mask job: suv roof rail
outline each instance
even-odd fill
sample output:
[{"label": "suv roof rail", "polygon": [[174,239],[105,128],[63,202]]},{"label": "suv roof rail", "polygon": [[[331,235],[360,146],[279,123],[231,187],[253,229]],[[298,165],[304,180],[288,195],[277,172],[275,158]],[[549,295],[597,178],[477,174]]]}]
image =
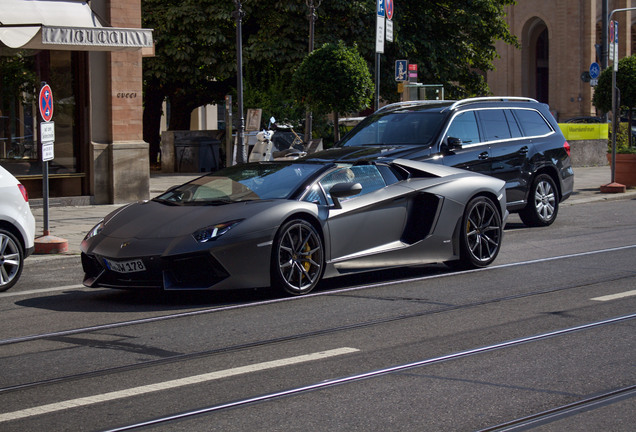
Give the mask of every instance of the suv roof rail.
[{"label": "suv roof rail", "polygon": [[416,106],[439,103],[448,102],[443,100],[414,100],[410,101],[396,102],[384,106],[378,109],[375,113],[380,113],[391,109],[403,107],[405,108],[413,106]]},{"label": "suv roof rail", "polygon": [[469,98],[457,101],[450,106],[449,109],[452,110],[459,106],[471,103],[474,103],[486,101],[518,101],[533,102],[538,103],[538,101],[532,98],[527,97],[507,96],[488,96],[482,97]]}]

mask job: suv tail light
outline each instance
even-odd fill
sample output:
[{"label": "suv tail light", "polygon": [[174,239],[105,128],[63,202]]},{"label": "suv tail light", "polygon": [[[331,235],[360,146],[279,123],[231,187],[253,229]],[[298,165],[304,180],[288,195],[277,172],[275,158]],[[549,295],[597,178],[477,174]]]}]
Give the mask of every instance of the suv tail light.
[{"label": "suv tail light", "polygon": [[568,142],[566,141],[565,141],[563,146],[565,149],[568,155],[568,157],[571,157],[570,152],[570,146]]},{"label": "suv tail light", "polygon": [[26,189],[22,184],[18,184],[18,187],[26,203],[27,201],[28,203],[28,193]]}]

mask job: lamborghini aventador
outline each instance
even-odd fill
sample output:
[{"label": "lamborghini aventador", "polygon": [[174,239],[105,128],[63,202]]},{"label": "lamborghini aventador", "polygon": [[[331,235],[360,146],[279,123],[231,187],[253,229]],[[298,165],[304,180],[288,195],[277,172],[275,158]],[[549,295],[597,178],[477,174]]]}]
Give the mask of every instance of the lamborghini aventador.
[{"label": "lamborghini aventador", "polygon": [[467,267],[483,267],[493,262],[501,248],[507,212],[504,180],[441,165],[402,159],[382,159],[383,149],[346,147],[317,153],[294,161],[259,162],[228,167],[173,188],[151,200],[127,205],[109,214],[87,234],[81,245],[85,286],[129,289],[152,288],[167,290],[217,290],[273,286],[293,295],[303,295],[314,289],[321,279],[359,272],[440,262]]}]

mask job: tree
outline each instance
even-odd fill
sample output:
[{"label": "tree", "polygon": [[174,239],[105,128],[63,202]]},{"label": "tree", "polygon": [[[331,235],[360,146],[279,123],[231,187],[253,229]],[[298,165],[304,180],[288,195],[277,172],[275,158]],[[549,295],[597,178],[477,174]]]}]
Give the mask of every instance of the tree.
[{"label": "tree", "polygon": [[150,160],[155,161],[159,148],[160,138],[159,134],[163,100],[167,98],[171,106],[169,130],[190,129],[190,116],[193,109],[204,104],[220,102],[229,91],[232,82],[235,82],[235,56],[233,52],[235,38],[234,21],[232,17],[232,2],[216,0],[142,0],[143,27],[154,28],[155,56],[143,59],[144,79],[144,140],[150,144]]},{"label": "tree", "polygon": [[[636,55],[620,59],[616,76],[616,85],[620,92],[620,110],[627,110],[628,117],[629,131],[631,129],[633,118],[633,111],[636,106]],[[600,74],[597,86],[594,93],[592,101],[596,108],[603,112],[607,112],[612,111],[612,90],[613,72],[612,68],[607,68]],[[628,134],[629,138],[629,146],[633,147],[633,139],[632,134]],[[620,119],[620,113],[616,113],[616,118]]]},{"label": "tree", "polygon": [[[236,84],[236,49],[234,3],[227,0],[142,0],[143,26],[154,29],[156,57],[144,59],[144,139],[157,149],[159,141],[160,103],[167,97],[171,102],[170,129],[188,128],[191,110],[205,103],[219,102]],[[496,55],[494,44],[498,40],[517,44],[504,19],[504,6],[513,4],[515,0],[401,0],[396,6],[394,21],[394,43],[385,43],[385,53],[381,56],[380,95],[386,102],[398,99],[393,67],[396,59],[406,59],[419,65],[419,81],[428,84],[443,84],[451,98],[488,93],[484,72],[491,69]],[[293,73],[308,52],[308,9],[305,1],[284,2],[279,0],[243,0],[243,56],[245,83],[245,100],[264,108],[264,119],[272,115],[298,123],[304,115],[294,104],[290,85]],[[315,46],[343,41],[349,46],[355,46],[371,70],[375,62],[375,38],[376,0],[323,0],[317,10],[318,18],[315,29]]]},{"label": "tree", "polygon": [[317,113],[334,112],[334,138],[337,143],[339,139],[338,122],[339,113],[360,111],[368,107],[374,94],[374,85],[366,62],[360,55],[355,47],[351,48],[346,47],[344,42],[340,41],[336,44],[330,43],[326,44],[306,57],[295,72],[292,80],[293,90],[297,97],[313,111]]}]

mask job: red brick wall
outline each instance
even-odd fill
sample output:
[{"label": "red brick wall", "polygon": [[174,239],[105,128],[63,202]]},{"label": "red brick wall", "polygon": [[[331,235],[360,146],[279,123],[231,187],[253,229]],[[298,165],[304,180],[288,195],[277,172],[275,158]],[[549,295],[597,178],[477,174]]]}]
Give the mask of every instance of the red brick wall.
[{"label": "red brick wall", "polygon": [[[142,57],[141,50],[110,52],[110,92],[112,123],[112,142],[125,141],[142,141],[143,132],[142,115],[143,111],[142,102]],[[141,0],[110,0],[110,25],[114,27],[131,28],[141,28]]]}]

